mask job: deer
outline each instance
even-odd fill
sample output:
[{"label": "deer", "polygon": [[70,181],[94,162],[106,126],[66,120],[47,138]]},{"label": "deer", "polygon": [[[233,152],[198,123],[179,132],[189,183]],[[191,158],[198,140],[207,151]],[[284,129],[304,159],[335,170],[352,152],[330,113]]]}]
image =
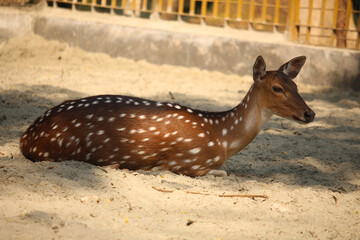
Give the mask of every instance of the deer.
[{"label": "deer", "polygon": [[99,166],[112,166],[118,169],[143,170],[159,169],[193,177],[205,175],[228,176],[223,167],[226,160],[246,147],[257,135],[264,125],[274,114],[283,118],[289,119],[301,124],[307,124],[314,120],[315,114],[307,105],[298,92],[297,86],[293,80],[298,75],[306,60],[306,56],[300,56],[292,59],[274,71],[266,71],[266,65],[262,56],[258,56],[253,66],[253,83],[242,101],[235,107],[229,110],[217,112],[203,111],[195,109],[172,102],[163,102],[128,96],[118,95],[101,95],[66,101],[48,110],[34,121],[20,138],[20,150],[24,156],[34,162],[43,161],[59,162],[69,160],[80,161]]}]

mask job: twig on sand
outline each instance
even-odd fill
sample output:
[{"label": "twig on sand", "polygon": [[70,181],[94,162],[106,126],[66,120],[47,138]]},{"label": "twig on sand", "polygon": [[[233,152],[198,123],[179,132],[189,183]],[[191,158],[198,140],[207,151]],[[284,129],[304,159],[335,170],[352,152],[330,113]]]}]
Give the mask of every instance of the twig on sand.
[{"label": "twig on sand", "polygon": [[212,194],[206,193],[197,192],[189,191],[185,191],[185,193],[192,194],[201,195],[208,196]]},{"label": "twig on sand", "polygon": [[169,90],[169,95],[172,100],[175,100],[175,98],[172,92],[170,91]]},{"label": "twig on sand", "polygon": [[105,173],[109,173],[108,172],[104,167],[98,166],[97,167],[97,168],[105,172]]},{"label": "twig on sand", "polygon": [[172,190],[161,189],[154,186],[151,187],[156,190],[162,192],[171,193],[174,191]]},{"label": "twig on sand", "polygon": [[335,202],[335,206],[338,202],[338,198],[337,200],[336,196],[332,195],[334,196],[332,196]]},{"label": "twig on sand", "polygon": [[267,199],[270,198],[266,195],[258,195],[254,194],[256,195],[248,194],[231,194],[229,195],[216,195],[219,197],[231,197],[246,198],[262,198]]},{"label": "twig on sand", "polygon": [[107,170],[114,169],[118,169],[120,165],[118,164],[112,164],[114,165],[101,166],[97,166],[97,168],[105,172],[105,173],[109,173],[108,172]]},{"label": "twig on sand", "polygon": [[[243,194],[221,194],[219,195],[215,195],[213,196],[222,197],[229,197],[246,198],[253,198],[251,199],[258,198],[262,198],[266,199],[270,198],[266,195],[261,195]],[[192,194],[208,196],[212,195],[213,194],[197,192],[190,191],[186,191],[184,192],[188,194]],[[171,193],[175,192],[173,190],[161,189],[154,186],[152,186],[152,188],[158,191],[167,193]]]}]

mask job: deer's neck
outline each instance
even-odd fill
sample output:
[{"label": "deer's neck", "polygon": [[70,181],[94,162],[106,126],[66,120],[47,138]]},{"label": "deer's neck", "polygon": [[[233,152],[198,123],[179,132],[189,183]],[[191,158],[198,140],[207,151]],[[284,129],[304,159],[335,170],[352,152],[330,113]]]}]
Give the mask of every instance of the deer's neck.
[{"label": "deer's neck", "polygon": [[230,157],[238,152],[248,145],[256,136],[262,128],[272,115],[271,111],[263,108],[260,103],[257,89],[253,85],[250,89],[245,97],[240,104],[231,110],[223,113],[227,116],[222,126],[218,130],[221,137],[222,135],[222,146],[226,153],[227,157]]}]

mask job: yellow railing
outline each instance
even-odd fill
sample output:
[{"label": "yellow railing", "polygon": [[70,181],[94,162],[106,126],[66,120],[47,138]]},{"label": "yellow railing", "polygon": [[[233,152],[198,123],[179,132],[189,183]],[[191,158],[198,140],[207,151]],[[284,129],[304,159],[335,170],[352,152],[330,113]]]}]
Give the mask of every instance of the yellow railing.
[{"label": "yellow railing", "polygon": [[301,43],[307,44],[348,48],[360,50],[360,33],[359,10],[360,0],[240,0],[47,0],[50,6],[65,7],[79,10],[96,11],[106,12],[129,16],[148,18],[155,16],[165,20],[181,20],[185,22],[240,29],[252,29],[260,31],[265,31],[287,33],[290,40]]},{"label": "yellow railing", "polygon": [[292,31],[290,31],[292,35],[291,38],[301,43],[316,45],[329,46],[344,48],[360,49],[360,31],[359,12],[360,0],[306,0],[308,1],[295,0],[295,13],[293,27]]}]

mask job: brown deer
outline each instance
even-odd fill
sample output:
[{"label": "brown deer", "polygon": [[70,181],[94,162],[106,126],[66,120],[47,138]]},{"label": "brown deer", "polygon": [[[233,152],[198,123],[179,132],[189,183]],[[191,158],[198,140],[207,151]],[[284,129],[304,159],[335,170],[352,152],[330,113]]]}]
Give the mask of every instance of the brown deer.
[{"label": "brown deer", "polygon": [[307,59],[303,56],[297,57],[284,64],[277,71],[266,71],[266,66],[263,58],[259,56],[256,60],[253,69],[253,84],[241,103],[232,109],[224,112],[212,112],[197,110],[171,102],[159,102],[133,97],[117,95],[102,95],[67,101],[47,111],[32,123],[20,139],[20,149],[24,156],[33,161],[60,161],[71,160],[80,161],[102,166],[111,165],[124,169],[136,170],[141,169],[148,170],[155,167],[190,176],[200,176],[205,174],[226,175],[225,171],[219,170],[227,159],[241,150],[252,141],[273,114],[304,124],[313,121],[315,114],[306,104],[297,91],[297,86],[293,81],[301,69]]}]

